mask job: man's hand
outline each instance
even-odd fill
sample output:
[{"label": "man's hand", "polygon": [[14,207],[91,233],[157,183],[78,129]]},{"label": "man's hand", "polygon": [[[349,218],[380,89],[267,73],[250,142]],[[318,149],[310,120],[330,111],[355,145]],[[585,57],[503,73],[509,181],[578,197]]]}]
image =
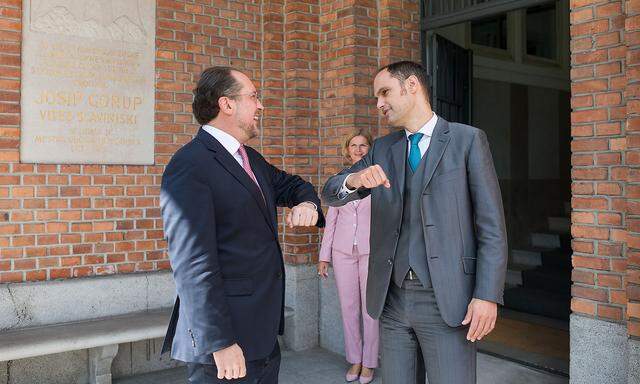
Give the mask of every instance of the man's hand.
[{"label": "man's hand", "polygon": [[246,375],[246,365],[242,349],[236,344],[235,344],[213,353],[213,357],[217,370],[217,378],[230,380],[245,377]]},{"label": "man's hand", "polygon": [[314,205],[307,202],[303,202],[293,207],[289,213],[286,218],[286,222],[289,227],[292,228],[295,226],[312,226],[316,225],[318,218],[318,213]]},{"label": "man's hand", "polygon": [[480,340],[494,329],[497,317],[497,304],[493,302],[473,298],[468,306],[468,310],[462,324],[463,325],[471,324],[467,336],[467,340],[474,342]]},{"label": "man's hand", "polygon": [[363,187],[369,189],[382,185],[383,185],[387,188],[391,187],[390,181],[381,167],[376,164],[348,176],[346,182],[346,186],[350,189],[357,189]]},{"label": "man's hand", "polygon": [[317,268],[318,270],[318,274],[321,278],[326,279],[328,276],[328,272],[329,262],[323,261],[319,261]]}]

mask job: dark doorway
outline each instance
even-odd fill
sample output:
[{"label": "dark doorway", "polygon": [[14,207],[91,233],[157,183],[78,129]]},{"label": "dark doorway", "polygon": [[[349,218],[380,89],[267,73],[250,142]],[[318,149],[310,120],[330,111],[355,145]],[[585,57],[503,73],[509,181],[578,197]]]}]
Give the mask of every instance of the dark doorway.
[{"label": "dark doorway", "polygon": [[[568,44],[568,2],[564,1],[523,1],[524,7],[504,9],[501,4],[491,13],[486,3],[481,7],[470,0],[467,8],[449,9],[450,15],[428,1],[423,4],[423,60],[429,70],[433,88],[432,101],[435,112],[448,120],[470,124],[485,131],[489,140],[502,192],[509,240],[509,264],[504,299],[496,330],[478,345],[482,351],[520,362],[524,364],[568,375],[569,359],[569,327],[571,272],[570,199],[570,92]],[[436,27],[429,25],[430,16]]]}]

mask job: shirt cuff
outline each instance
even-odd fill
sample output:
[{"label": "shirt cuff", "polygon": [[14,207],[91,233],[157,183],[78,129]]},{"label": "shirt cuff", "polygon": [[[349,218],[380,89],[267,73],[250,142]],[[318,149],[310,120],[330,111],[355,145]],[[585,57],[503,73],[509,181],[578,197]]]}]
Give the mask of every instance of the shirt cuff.
[{"label": "shirt cuff", "polygon": [[313,205],[314,208],[317,212],[318,208],[318,207],[314,202],[310,201],[305,201],[302,203],[307,203]]},{"label": "shirt cuff", "polygon": [[358,190],[356,189],[352,189],[348,188],[346,183],[349,176],[353,175],[351,174],[349,174],[344,180],[341,188],[338,193],[339,198],[341,199],[354,192]]}]

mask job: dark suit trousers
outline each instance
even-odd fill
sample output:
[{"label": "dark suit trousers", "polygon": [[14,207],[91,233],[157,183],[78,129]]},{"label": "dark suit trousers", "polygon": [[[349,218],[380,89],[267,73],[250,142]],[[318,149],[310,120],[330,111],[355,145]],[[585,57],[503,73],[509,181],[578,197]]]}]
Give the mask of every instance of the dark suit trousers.
[{"label": "dark suit trousers", "polygon": [[271,355],[263,359],[255,360],[246,362],[247,374],[244,378],[230,380],[217,378],[217,369],[215,365],[192,363],[187,363],[187,376],[189,384],[246,384],[277,384],[281,357],[278,343],[277,342]]},{"label": "dark suit trousers", "polygon": [[385,305],[380,320],[382,355],[382,369],[383,383],[406,384],[414,384],[421,375],[418,347],[421,350],[429,384],[476,384],[476,345],[465,339],[469,326],[450,327],[443,320],[438,309],[433,288],[424,288],[418,280],[405,280],[400,288],[391,282]]}]

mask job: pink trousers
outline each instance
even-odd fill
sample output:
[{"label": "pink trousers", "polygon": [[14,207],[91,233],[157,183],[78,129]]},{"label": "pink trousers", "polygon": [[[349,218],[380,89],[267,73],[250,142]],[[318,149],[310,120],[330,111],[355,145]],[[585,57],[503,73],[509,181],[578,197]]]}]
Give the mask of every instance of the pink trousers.
[{"label": "pink trousers", "polygon": [[[367,280],[369,254],[359,255],[355,246],[352,255],[345,254],[334,249],[332,253],[332,261],[340,304],[343,322],[346,358],[349,363],[354,364],[362,363],[365,367],[374,368],[378,366],[379,332],[379,322],[370,317],[367,312],[365,296]],[[363,325],[361,333],[361,320]]]}]

